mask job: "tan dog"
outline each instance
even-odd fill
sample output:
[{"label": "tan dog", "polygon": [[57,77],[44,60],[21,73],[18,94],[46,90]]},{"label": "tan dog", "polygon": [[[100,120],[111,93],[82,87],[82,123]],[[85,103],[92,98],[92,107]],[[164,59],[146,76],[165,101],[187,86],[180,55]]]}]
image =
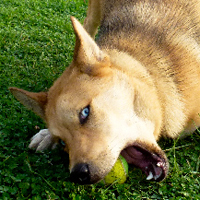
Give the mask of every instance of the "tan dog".
[{"label": "tan dog", "polygon": [[[111,169],[120,153],[125,157],[128,162],[140,168],[147,175],[147,179],[161,181],[166,177],[168,170],[168,162],[166,156],[157,143],[158,139],[162,136],[176,138],[184,129],[186,133],[195,131],[196,126],[200,126],[200,119],[199,115],[200,109],[200,19],[200,8],[198,0],[162,0],[158,1],[152,0],[90,0],[89,4],[88,13],[84,24],[85,30],[75,18],[71,18],[76,36],[76,43],[73,62],[53,85],[48,92],[34,93],[15,88],[9,88],[16,98],[46,121],[48,129],[41,131],[33,137],[30,147],[43,150],[61,141],[65,145],[64,150],[69,153],[71,177],[73,181],[83,184],[95,183],[102,179]],[[100,24],[99,36],[96,43],[93,39]]]}]

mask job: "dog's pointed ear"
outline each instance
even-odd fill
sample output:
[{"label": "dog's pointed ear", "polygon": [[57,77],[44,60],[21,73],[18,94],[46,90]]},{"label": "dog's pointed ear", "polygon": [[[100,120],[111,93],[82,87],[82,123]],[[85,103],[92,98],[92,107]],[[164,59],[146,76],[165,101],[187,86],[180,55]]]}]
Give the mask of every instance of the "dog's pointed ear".
[{"label": "dog's pointed ear", "polygon": [[[74,53],[74,62],[80,66],[93,66],[98,64],[98,66],[106,65],[106,67],[109,63],[109,57],[102,51],[100,49],[96,43],[83,27],[77,19],[73,17],[71,17],[71,19],[74,30],[76,37],[76,43]],[[87,68],[87,70],[85,69],[82,70],[84,71],[92,71]]]},{"label": "dog's pointed ear", "polygon": [[45,119],[45,109],[47,101],[47,93],[45,92],[41,92],[37,93],[29,92],[25,90],[13,87],[10,87],[9,89],[16,98],[18,100],[26,107],[34,112],[42,118]]}]

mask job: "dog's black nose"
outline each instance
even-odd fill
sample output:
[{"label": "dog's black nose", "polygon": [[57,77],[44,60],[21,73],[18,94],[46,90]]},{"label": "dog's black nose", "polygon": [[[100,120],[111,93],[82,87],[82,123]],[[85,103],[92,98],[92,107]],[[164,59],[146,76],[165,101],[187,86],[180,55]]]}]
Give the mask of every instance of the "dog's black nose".
[{"label": "dog's black nose", "polygon": [[72,170],[70,176],[70,180],[73,182],[80,184],[89,184],[90,182],[90,173],[88,164],[82,163],[76,165],[75,166]]}]

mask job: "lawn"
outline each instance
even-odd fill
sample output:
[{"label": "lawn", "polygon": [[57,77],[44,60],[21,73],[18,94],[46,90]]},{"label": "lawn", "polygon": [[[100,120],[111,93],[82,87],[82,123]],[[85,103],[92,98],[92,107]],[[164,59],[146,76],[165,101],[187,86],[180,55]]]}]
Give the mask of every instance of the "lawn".
[{"label": "lawn", "polygon": [[170,169],[168,177],[164,181],[159,183],[146,181],[144,176],[140,170],[130,167],[129,176],[125,184],[117,185],[103,186],[99,184],[86,186],[80,186],[69,181],[68,156],[59,149],[37,153],[27,148],[31,137],[40,129],[45,127],[43,121],[33,113],[25,109],[9,92],[8,87],[13,86],[36,92],[45,91],[51,86],[53,82],[63,71],[68,66],[72,59],[75,39],[70,21],[70,15],[76,16],[82,23],[86,13],[87,1],[80,0],[2,0],[0,2],[0,116],[0,199],[31,199],[35,200],[46,199],[71,199],[75,200],[90,199],[134,199],[138,200],[143,199],[200,199],[200,133],[197,131],[191,136],[183,140],[163,140],[159,143],[165,150],[170,162]]}]

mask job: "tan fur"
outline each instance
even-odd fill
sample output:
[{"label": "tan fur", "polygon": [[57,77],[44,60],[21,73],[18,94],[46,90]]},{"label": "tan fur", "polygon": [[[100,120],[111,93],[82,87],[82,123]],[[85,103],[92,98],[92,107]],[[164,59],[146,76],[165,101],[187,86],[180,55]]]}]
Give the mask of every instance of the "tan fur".
[{"label": "tan fur", "polygon": [[[20,101],[45,119],[51,135],[56,142],[61,138],[66,144],[65,149],[69,154],[71,172],[78,163],[86,163],[90,166],[91,183],[99,181],[110,171],[121,151],[132,144],[138,144],[145,149],[166,159],[164,153],[157,144],[157,140],[162,136],[176,138],[184,131],[188,133],[194,131],[200,124],[200,100],[199,96],[200,90],[200,17],[199,13],[200,5],[198,0],[164,0],[160,1],[148,0],[90,0],[89,6],[84,26],[88,34],[76,19],[72,17],[72,22],[76,36],[76,43],[73,62],[53,85],[47,95],[35,95],[16,88],[10,89]],[[82,126],[79,121],[79,112],[89,104],[91,109],[88,121]],[[100,29],[97,44],[93,39],[100,24]],[[166,161],[166,171],[169,166]]]}]

